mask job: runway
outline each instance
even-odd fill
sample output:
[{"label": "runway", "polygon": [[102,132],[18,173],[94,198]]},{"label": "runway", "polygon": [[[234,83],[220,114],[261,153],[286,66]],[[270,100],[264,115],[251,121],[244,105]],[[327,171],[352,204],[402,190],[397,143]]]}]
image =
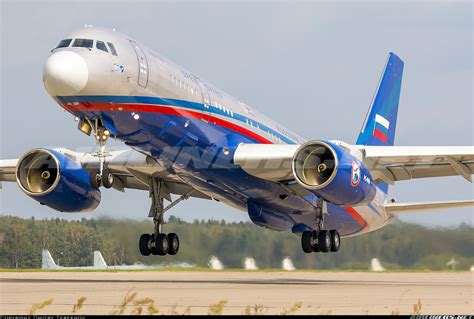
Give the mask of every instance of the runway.
[{"label": "runway", "polygon": [[[414,305],[420,300],[422,314],[473,314],[473,274],[468,272],[449,273],[445,272],[379,273],[359,272],[293,272],[165,271],[108,272],[0,272],[1,293],[0,310],[1,314],[28,314],[33,304],[52,298],[54,302],[34,314],[70,314],[75,303],[81,297],[87,298],[83,306],[76,314],[110,314],[115,306],[119,305],[129,290],[136,295],[134,299],[152,298],[160,313],[168,314],[173,313],[208,314],[210,306],[222,300],[227,300],[222,309],[222,314],[240,314],[246,311],[252,313],[256,311],[267,314],[277,314],[292,310],[297,314],[389,314],[393,313],[409,314],[414,311]],[[133,302],[123,310],[125,314],[138,309]],[[144,305],[141,310],[146,314],[147,309]]]}]

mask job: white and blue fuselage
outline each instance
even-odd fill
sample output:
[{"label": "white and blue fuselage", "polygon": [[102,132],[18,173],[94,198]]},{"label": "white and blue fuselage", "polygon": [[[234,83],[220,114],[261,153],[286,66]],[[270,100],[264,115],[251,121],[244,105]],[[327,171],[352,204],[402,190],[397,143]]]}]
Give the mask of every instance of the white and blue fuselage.
[{"label": "white and blue fuselage", "polygon": [[[249,212],[253,221],[262,226],[277,230],[291,230],[296,233],[302,232],[298,225],[315,226],[315,208],[316,196],[303,196],[293,193],[285,185],[252,176],[233,163],[233,153],[239,144],[301,144],[308,141],[292,132],[186,70],[135,41],[117,32],[106,29],[93,27],[82,29],[67,36],[46,60],[44,71],[44,83],[49,94],[65,109],[77,117],[91,120],[100,118],[113,137],[139,152],[154,158],[171,173],[201,192],[226,204],[247,212],[252,202],[272,213],[260,219],[258,212]],[[324,206],[324,228],[338,230],[343,237],[368,232],[384,226],[393,218],[382,209],[387,197],[385,193],[376,186],[376,194],[370,203],[359,206],[341,206],[329,203]],[[364,176],[362,182],[371,183],[370,177]]]}]

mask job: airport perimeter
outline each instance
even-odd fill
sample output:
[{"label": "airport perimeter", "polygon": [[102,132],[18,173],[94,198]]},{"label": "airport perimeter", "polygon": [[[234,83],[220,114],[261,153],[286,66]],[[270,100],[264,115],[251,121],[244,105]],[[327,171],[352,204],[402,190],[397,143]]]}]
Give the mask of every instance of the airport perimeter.
[{"label": "airport perimeter", "polygon": [[[149,304],[135,305],[146,298],[152,298],[154,310],[161,314],[206,314],[210,313],[237,314],[247,313],[272,314],[292,313],[301,314],[473,314],[473,272],[341,272],[297,271],[293,272],[271,271],[181,271],[168,270],[148,271],[52,271],[0,272],[1,295],[0,314],[28,314],[34,304],[52,299],[52,303],[34,314],[71,314],[73,307],[82,296],[87,298],[76,314],[108,314],[121,309],[125,315],[138,310],[146,315]],[[119,308],[128,292],[129,297],[136,293],[127,306]]]}]

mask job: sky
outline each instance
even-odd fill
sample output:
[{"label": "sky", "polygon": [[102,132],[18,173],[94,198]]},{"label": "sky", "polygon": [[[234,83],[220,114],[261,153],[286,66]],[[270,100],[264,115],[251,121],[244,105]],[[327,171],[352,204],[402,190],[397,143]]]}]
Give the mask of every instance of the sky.
[{"label": "sky", "polygon": [[[355,142],[389,52],[396,52],[405,62],[395,144],[400,145],[473,145],[473,40],[472,3],[452,1],[387,2],[373,1],[277,1],[209,2],[96,1],[62,2],[1,0],[1,9],[0,158],[17,158],[30,149],[43,146],[64,147],[74,150],[94,145],[94,140],[78,131],[72,117],[64,111],[47,95],[42,82],[43,63],[56,44],[70,32],[87,24],[114,28],[151,48],[307,139],[338,139],[351,143]],[[103,190],[101,205],[93,213],[63,214],[42,206],[22,193],[15,183],[4,183],[0,195],[0,214],[40,218],[93,218],[105,216],[123,218],[146,219],[150,203],[147,192],[127,190],[125,194],[112,190]],[[473,199],[474,186],[459,177],[398,182],[389,192],[400,202]],[[249,221],[246,214],[212,201],[190,199],[172,209],[171,214],[190,221],[210,218],[229,221]],[[452,210],[403,216],[401,220],[432,226],[453,226],[463,223],[473,224],[473,209]]]}]

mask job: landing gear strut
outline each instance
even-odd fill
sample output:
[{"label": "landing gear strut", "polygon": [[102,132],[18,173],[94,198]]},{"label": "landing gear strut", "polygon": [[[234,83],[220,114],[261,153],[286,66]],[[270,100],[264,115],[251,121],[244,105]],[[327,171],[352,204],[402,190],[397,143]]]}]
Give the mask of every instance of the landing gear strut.
[{"label": "landing gear strut", "polygon": [[149,214],[149,217],[153,217],[154,226],[154,230],[153,234],[142,234],[139,241],[139,249],[142,255],[149,256],[150,254],[163,256],[168,254],[171,255],[175,255],[178,253],[180,244],[178,235],[174,233],[164,234],[163,231],[164,218],[163,217],[165,212],[169,210],[180,202],[188,198],[193,190],[186,193],[171,203],[165,208],[163,203],[164,195],[164,186],[163,181],[157,178],[151,178],[150,183],[150,195],[152,202]]},{"label": "landing gear strut", "polygon": [[91,184],[96,188],[103,186],[106,188],[112,188],[114,181],[114,175],[108,170],[105,162],[106,158],[109,154],[106,150],[107,141],[110,136],[110,131],[106,129],[101,120],[96,118],[93,122],[93,129],[96,140],[96,143],[98,147],[98,151],[95,153],[93,155],[99,158],[99,169],[92,171],[91,178]]},{"label": "landing gear strut", "polygon": [[315,230],[311,231],[307,231],[303,232],[301,239],[302,248],[305,253],[320,252],[337,252],[340,247],[340,236],[337,230],[324,230],[323,227],[324,218],[323,211],[323,201],[319,198],[316,208],[316,215],[315,220],[317,225]]}]

